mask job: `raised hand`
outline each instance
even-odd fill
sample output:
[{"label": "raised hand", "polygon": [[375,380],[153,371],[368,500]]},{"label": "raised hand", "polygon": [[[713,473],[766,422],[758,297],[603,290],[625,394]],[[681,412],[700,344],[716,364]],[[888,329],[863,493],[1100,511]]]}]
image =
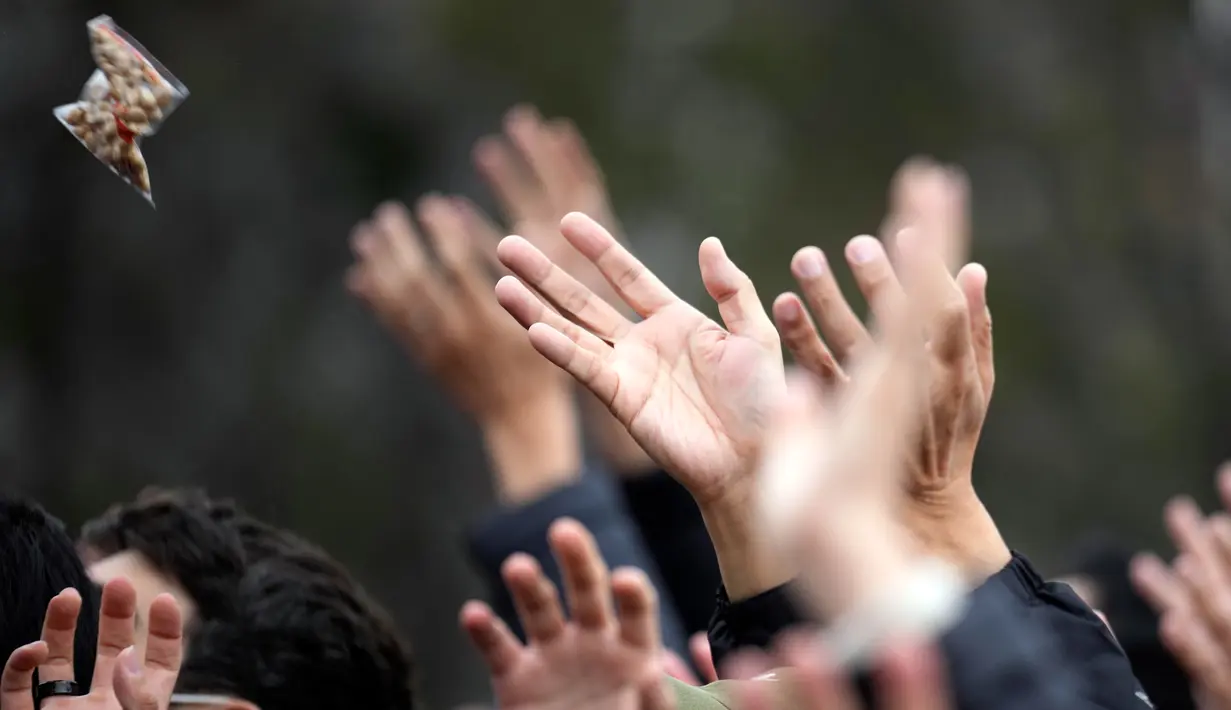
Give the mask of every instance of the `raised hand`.
[{"label": "raised hand", "polygon": [[[725,328],[676,296],[605,229],[586,215],[571,213],[559,223],[566,240],[599,270],[621,299],[644,320],[634,323],[524,238],[510,235],[498,248],[499,259],[520,278],[504,277],[495,288],[500,303],[527,329],[534,348],[589,389],[629,431],[635,440],[704,505],[747,484],[762,436],[768,407],[782,389],[784,374],[778,335],[761,305],[750,279],[730,260],[716,237],[703,241],[698,257],[705,287],[718,304]],[[546,303],[527,288],[527,284],[541,294]]]},{"label": "raised hand", "polygon": [[[905,512],[917,534],[950,546],[960,545],[960,540],[984,540],[979,548],[962,551],[963,565],[974,578],[994,573],[1008,560],[1008,551],[976,496],[970,479],[974,455],[994,385],[991,320],[986,300],[987,271],[971,262],[953,276],[937,277],[936,287],[955,297],[922,324],[930,339],[917,345],[931,363],[930,392],[925,417],[906,461],[909,474],[901,483],[911,496]],[[845,299],[824,254],[815,247],[804,247],[793,258],[791,268],[804,297],[791,293],[781,294],[773,305],[774,318],[784,343],[801,366],[816,375],[829,390],[836,392],[850,383],[848,368],[872,343],[872,336]],[[893,181],[885,238],[891,247],[896,230],[909,225],[932,233],[952,235],[942,259],[952,271],[960,264],[969,242],[968,185],[963,172],[917,158],[903,165]],[[881,318],[903,297],[902,283],[883,244],[871,236],[859,236],[848,243],[845,257],[874,317]],[[949,521],[947,531],[936,521]],[[960,534],[952,523],[962,522]]]},{"label": "raised hand", "polygon": [[[1181,497],[1169,502],[1165,512],[1166,525],[1180,555],[1169,566],[1155,555],[1142,555],[1133,560],[1132,574],[1136,587],[1160,616],[1160,638],[1176,658],[1194,683],[1194,695],[1200,698],[1203,710],[1231,710],[1231,517],[1223,513],[1206,517],[1191,499]],[[1231,512],[1231,464],[1224,464],[1219,474],[1219,485],[1224,505]]]},{"label": "raised hand", "polygon": [[664,652],[658,635],[657,598],[647,576],[637,569],[619,569],[610,575],[591,534],[575,520],[558,520],[549,531],[549,541],[561,569],[571,618],[566,619],[555,587],[530,556],[518,554],[508,558],[502,571],[529,642],[523,646],[484,603],[470,602],[462,608],[461,623],[490,670],[498,708],[510,710],[670,710],[675,706],[663,673]]},{"label": "raised hand", "polygon": [[[179,671],[183,653],[182,620],[179,606],[170,594],[158,595],[151,604],[147,619],[148,634],[143,658],[135,650],[136,591],[126,579],[113,579],[103,587],[99,621],[98,654],[88,694],[78,696],[58,695],[45,699],[37,710],[167,710]],[[73,643],[82,600],[70,587],[49,601],[41,639],[16,649],[6,663],[0,683],[0,709],[5,710],[36,710],[33,681],[35,669],[41,685],[52,681],[73,681]]]},{"label": "raised hand", "polygon": [[864,600],[882,598],[901,585],[912,569],[912,552],[898,518],[901,486],[907,469],[907,450],[923,425],[924,397],[934,373],[923,353],[921,327],[965,302],[962,293],[950,284],[945,259],[955,235],[931,226],[918,226],[902,230],[898,235],[905,292],[883,307],[879,319],[879,338],[864,345],[854,363],[853,382],[822,407],[819,390],[805,373],[792,384],[770,427],[759,474],[763,520],[777,547],[795,553],[807,599],[823,618],[836,619]]},{"label": "raised hand", "polygon": [[351,241],[357,262],[348,275],[348,284],[462,408],[475,417],[482,430],[496,471],[498,492],[510,503],[532,499],[576,475],[582,462],[570,379],[532,349],[521,327],[502,310],[492,293],[493,273],[502,269],[494,256],[499,232],[476,207],[464,199],[429,196],[420,200],[415,215],[437,258],[432,259],[405,206],[388,202],[353,230]]},{"label": "raised hand", "polygon": [[504,313],[491,295],[498,231],[479,211],[465,199],[428,196],[419,201],[415,214],[436,255],[433,260],[408,211],[401,203],[383,203],[369,220],[356,225],[350,240],[357,261],[348,274],[348,285],[426,368],[432,372],[466,410],[482,419],[518,409],[560,380],[560,372],[546,363],[528,346],[521,328]]},{"label": "raised hand", "polygon": [[[483,137],[475,146],[474,157],[477,168],[492,189],[514,234],[519,234],[602,299],[627,311],[600,272],[560,234],[559,220],[574,210],[593,217],[616,237],[620,236],[602,175],[582,136],[573,123],[564,118],[547,121],[531,106],[517,106],[505,116],[503,135]],[[617,474],[638,475],[653,467],[645,452],[634,442],[623,425],[591,396],[584,396],[582,410],[599,453]]]},{"label": "raised hand", "polygon": [[566,119],[545,120],[533,106],[516,106],[505,115],[503,136],[486,136],[475,145],[474,163],[495,194],[514,233],[523,236],[558,265],[605,299],[614,295],[597,269],[560,234],[559,221],[565,214],[576,211],[589,215],[618,237],[619,233],[601,172],[576,126]]}]

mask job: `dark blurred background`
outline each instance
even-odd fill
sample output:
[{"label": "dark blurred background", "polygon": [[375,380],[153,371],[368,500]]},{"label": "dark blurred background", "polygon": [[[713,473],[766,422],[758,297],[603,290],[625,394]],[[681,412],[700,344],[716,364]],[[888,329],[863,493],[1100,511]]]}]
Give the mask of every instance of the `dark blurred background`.
[{"label": "dark blurred background", "polygon": [[[988,266],[997,340],[998,388],[975,477],[1010,542],[1055,569],[1078,532],[1101,526],[1142,547],[1161,545],[1160,504],[1184,489],[1212,504],[1212,470],[1231,450],[1231,299],[1225,276],[1231,272],[1231,6],[1223,0],[1035,0],[1031,2],[839,0],[282,0],[140,1],[0,0],[0,452],[3,487],[32,494],[74,524],[149,484],[200,484],[313,537],[346,562],[401,619],[419,651],[425,699],[437,708],[486,698],[485,680],[453,621],[461,600],[479,592],[459,542],[466,525],[492,501],[477,435],[342,286],[349,228],[381,200],[442,188],[489,201],[469,163],[469,147],[516,101],[577,120],[606,172],[618,211],[638,252],[674,286],[703,304],[694,251],[704,236],[720,235],[767,299],[789,287],[788,259],[804,243],[831,249],[880,222],[888,177],[903,158],[920,151],[967,166],[975,189],[976,257]],[[89,155],[51,116],[52,107],[73,100],[92,69],[84,23],[98,13],[109,13],[190,87],[193,96],[146,145],[157,212]]]}]

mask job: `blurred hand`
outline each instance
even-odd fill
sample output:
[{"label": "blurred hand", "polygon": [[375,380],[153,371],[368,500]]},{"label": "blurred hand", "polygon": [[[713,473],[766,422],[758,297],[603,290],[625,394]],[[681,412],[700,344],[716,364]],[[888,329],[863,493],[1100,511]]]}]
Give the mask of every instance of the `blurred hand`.
[{"label": "blurred hand", "polygon": [[531,557],[520,553],[509,557],[502,570],[529,643],[523,646],[485,604],[470,601],[461,611],[461,623],[491,671],[497,706],[505,710],[672,710],[675,702],[665,682],[656,595],[646,575],[637,569],[620,569],[610,576],[592,535],[575,520],[558,520],[549,531],[549,541],[561,569],[571,618],[566,620],[555,587]]},{"label": "blurred hand", "polygon": [[158,595],[151,604],[147,618],[148,636],[144,659],[135,654],[136,593],[130,582],[122,578],[109,581],[102,590],[97,656],[89,693],[82,696],[52,696],[35,709],[33,675],[37,668],[40,683],[74,680],[73,651],[77,621],[82,601],[75,589],[65,589],[48,603],[41,640],[17,648],[8,659],[0,679],[0,709],[5,710],[167,710],[182,661],[182,620],[179,606],[170,594]]},{"label": "blurred hand", "polygon": [[[477,169],[495,193],[513,233],[523,237],[600,298],[624,307],[599,271],[561,235],[559,224],[564,215],[575,211],[591,216],[618,238],[619,232],[601,172],[575,125],[564,118],[547,121],[531,106],[519,106],[507,112],[503,136],[486,136],[475,145],[474,156]],[[598,401],[587,393],[582,399],[583,409],[600,452],[618,474],[639,474],[653,467],[653,462],[628,434],[627,429]]]},{"label": "blurred hand", "polygon": [[[599,398],[645,450],[669,472],[703,505],[748,485],[763,431],[768,402],[773,402],[783,385],[783,366],[777,333],[757,298],[752,282],[730,261],[717,238],[702,242],[699,258],[703,281],[719,307],[727,329],[679,298],[595,221],[575,212],[562,219],[560,228],[566,239],[601,271],[618,293],[644,319],[635,324],[524,239],[514,235],[500,242],[498,258],[522,280],[506,277],[497,284],[497,299],[528,330],[535,349],[573,376]],[[559,315],[532,293],[527,284],[560,310]]]},{"label": "blurred hand", "polygon": [[[743,679],[736,696],[741,710],[858,710],[865,707],[843,668],[827,659],[809,636],[800,634],[779,643],[780,650],[773,657],[754,653],[734,662],[730,677]],[[953,707],[938,654],[932,647],[901,644],[887,652],[878,668],[876,693],[878,710],[945,710]],[[772,680],[755,680],[766,675],[769,668],[783,668],[772,675]]]},{"label": "blurred hand", "polygon": [[435,253],[435,261],[429,255],[405,207],[395,202],[379,206],[370,221],[362,222],[353,230],[351,242],[357,261],[348,274],[348,284],[462,408],[474,416],[483,431],[497,473],[498,487],[505,501],[518,502],[533,498],[577,475],[582,461],[574,405],[568,378],[534,351],[521,327],[500,308],[491,292],[498,232],[476,207],[463,199],[430,196],[420,200],[415,213]]},{"label": "blurred hand", "polygon": [[[1200,697],[1203,710],[1231,710],[1231,517],[1221,513],[1206,518],[1191,499],[1182,497],[1169,502],[1165,512],[1166,524],[1180,554],[1169,567],[1156,556],[1147,554],[1133,559],[1132,574],[1137,589],[1160,615],[1159,636],[1194,682],[1194,697]],[[1219,484],[1224,506],[1231,511],[1231,464],[1224,464],[1219,474]]]},{"label": "blurred hand", "polygon": [[942,318],[951,313],[964,313],[964,295],[951,281],[946,265],[958,237],[944,225],[923,223],[899,232],[900,268],[907,288],[900,296],[880,306],[878,340],[865,343],[855,357],[853,382],[822,406],[821,392],[809,375],[802,373],[793,378],[768,433],[759,474],[763,521],[777,548],[794,552],[807,599],[823,619],[835,620],[864,600],[881,598],[909,575],[913,553],[897,515],[909,447],[927,418],[923,395],[935,373],[922,349],[922,325],[933,333],[932,351],[953,352],[968,346],[969,330],[963,321],[960,327],[947,327]]},{"label": "blurred hand", "polygon": [[475,146],[474,159],[480,174],[493,190],[514,233],[522,236],[589,289],[605,299],[614,302],[615,294],[596,267],[560,235],[560,219],[569,212],[580,212],[590,216],[615,236],[619,236],[603,177],[583,138],[574,124],[566,119],[547,121],[532,106],[518,106],[509,111],[504,120],[504,135],[482,138]]},{"label": "blurred hand", "polygon": [[[922,325],[931,338],[918,344],[931,363],[929,404],[914,446],[906,459],[909,474],[902,482],[911,499],[904,516],[916,536],[956,558],[972,577],[983,578],[999,570],[1009,560],[1009,552],[973,491],[971,472],[975,451],[994,385],[991,321],[986,302],[987,273],[981,265],[969,263],[955,277],[937,274],[935,286],[950,296],[944,308],[932,313]],[[791,267],[804,295],[782,294],[774,303],[773,314],[784,343],[802,367],[815,374],[833,396],[849,386],[851,377],[847,370],[872,344],[872,335],[849,306],[822,251],[808,246],[795,254]],[[951,235],[945,262],[953,270],[969,244],[968,184],[961,170],[917,158],[905,164],[894,178],[886,231],[910,225],[932,233]],[[903,287],[883,245],[871,236],[859,236],[847,244],[846,259],[874,317],[880,319],[903,298]],[[805,300],[816,317],[820,332],[803,304]]]}]

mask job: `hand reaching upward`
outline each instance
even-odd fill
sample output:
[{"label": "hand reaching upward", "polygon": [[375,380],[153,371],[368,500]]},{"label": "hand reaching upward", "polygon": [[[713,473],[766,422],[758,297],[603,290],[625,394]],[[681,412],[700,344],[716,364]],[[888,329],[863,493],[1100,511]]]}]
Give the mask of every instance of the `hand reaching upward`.
[{"label": "hand reaching upward", "polygon": [[[785,382],[779,335],[760,303],[751,280],[728,258],[718,238],[705,239],[699,250],[700,270],[707,290],[717,303],[725,328],[676,296],[605,229],[584,214],[570,213],[559,223],[564,239],[597,268],[625,304],[644,319],[635,324],[520,236],[508,236],[497,249],[500,260],[522,280],[505,276],[496,286],[498,301],[527,329],[534,348],[593,392],[651,456],[690,490],[699,503],[721,498],[743,483],[754,466],[769,403],[775,401]],[[556,308],[557,314],[529,290],[528,283]]]}]

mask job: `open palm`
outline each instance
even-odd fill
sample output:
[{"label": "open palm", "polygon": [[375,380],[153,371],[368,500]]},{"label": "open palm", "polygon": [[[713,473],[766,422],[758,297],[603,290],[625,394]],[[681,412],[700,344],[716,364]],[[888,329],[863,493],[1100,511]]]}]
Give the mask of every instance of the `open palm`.
[{"label": "open palm", "polygon": [[[718,497],[751,471],[763,429],[767,403],[775,401],[785,381],[778,333],[762,307],[750,280],[730,261],[717,238],[702,243],[699,258],[703,281],[718,305],[726,329],[680,299],[593,219],[573,212],[560,221],[564,237],[602,273],[617,294],[643,319],[636,325],[521,237],[507,237],[497,251],[502,262],[520,278],[506,277],[497,284],[497,296],[504,307],[529,330],[531,342],[538,351],[590,389],[629,430],[638,443],[701,501]],[[530,291],[530,284],[554,309]]]},{"label": "open palm", "polygon": [[490,671],[495,697],[501,710],[672,710],[674,702],[664,682],[657,596],[645,573],[629,567],[610,572],[592,535],[577,521],[562,518],[554,523],[548,533],[549,543],[561,571],[569,613],[561,606],[559,592],[534,559],[520,552],[508,558],[501,570],[528,641],[524,644],[518,641],[484,603],[470,602],[462,609],[461,622]]}]

